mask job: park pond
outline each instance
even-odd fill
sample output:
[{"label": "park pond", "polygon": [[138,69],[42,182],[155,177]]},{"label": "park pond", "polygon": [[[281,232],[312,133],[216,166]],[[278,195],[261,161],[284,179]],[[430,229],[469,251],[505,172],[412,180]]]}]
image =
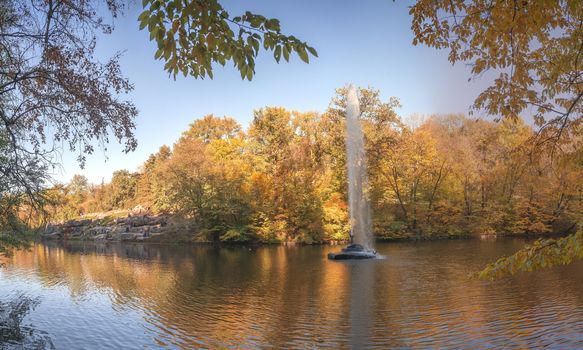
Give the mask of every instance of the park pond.
[{"label": "park pond", "polygon": [[382,258],[369,261],[336,262],[327,260],[326,253],[340,249],[333,246],[178,246],[130,243],[50,242],[36,245],[5,260],[0,272],[0,348],[123,349],[164,348],[174,349],[239,347],[312,348],[525,348],[529,347],[583,348],[583,262],[492,281],[472,280],[467,276],[503,255],[509,255],[524,245],[524,241],[511,239],[483,240],[467,240],[376,244]]}]

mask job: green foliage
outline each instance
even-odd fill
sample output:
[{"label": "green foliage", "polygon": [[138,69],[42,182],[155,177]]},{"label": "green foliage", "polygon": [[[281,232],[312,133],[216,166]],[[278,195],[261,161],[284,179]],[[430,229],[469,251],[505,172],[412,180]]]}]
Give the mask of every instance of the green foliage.
[{"label": "green foliage", "polygon": [[242,228],[234,229],[234,228],[226,231],[225,233],[220,236],[220,241],[222,242],[233,243],[245,243],[250,241],[251,237],[248,233],[246,229],[247,228]]},{"label": "green foliage", "polygon": [[111,182],[112,192],[109,199],[111,207],[114,208],[126,209],[132,202],[135,195],[136,188],[137,182],[137,174],[132,174],[126,170],[119,170],[114,172],[112,178]]},{"label": "green foliage", "polygon": [[481,271],[473,275],[481,279],[493,279],[515,274],[522,271],[527,271],[559,265],[565,265],[570,263],[574,260],[583,258],[583,225],[577,232],[561,239],[539,239],[531,245],[528,245],[509,257],[504,257],[489,265]]},{"label": "green foliage", "polygon": [[272,51],[276,62],[280,61],[282,54],[285,60],[289,62],[290,54],[295,52],[303,62],[309,63],[309,55],[317,57],[316,50],[295,37],[282,34],[279,19],[272,19],[247,11],[243,15],[232,17],[217,0],[192,1],[164,0],[142,0],[144,10],[138,17],[140,30],[147,28],[150,34],[150,40],[156,42],[157,50],[154,57],[165,62],[164,69],[175,77],[180,73],[197,78],[213,77],[213,64],[217,63],[223,66],[231,61],[240,73],[242,79],[251,80],[255,72],[255,59],[261,50]]},{"label": "green foliage", "polygon": [[18,249],[22,249],[30,247],[30,240],[26,236],[21,233],[23,232],[15,231],[17,232],[5,233],[0,233],[0,256],[11,256],[13,250]]}]

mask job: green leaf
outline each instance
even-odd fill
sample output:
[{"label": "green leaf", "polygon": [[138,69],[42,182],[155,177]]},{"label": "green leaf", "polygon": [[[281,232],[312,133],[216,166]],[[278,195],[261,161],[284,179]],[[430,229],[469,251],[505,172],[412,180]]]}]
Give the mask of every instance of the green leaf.
[{"label": "green leaf", "polygon": [[274,51],[274,57],[276,61],[277,62],[279,63],[281,56],[281,50],[282,52],[281,46],[277,46]]},{"label": "green leaf", "polygon": [[139,21],[143,21],[145,18],[149,17],[151,12],[148,10],[143,11],[139,16],[138,19]]},{"label": "green leaf", "polygon": [[312,47],[308,46],[307,45],[307,49],[313,56],[318,57],[317,51]]},{"label": "green leaf", "polygon": [[260,48],[260,44],[259,41],[254,38],[252,41],[253,45],[253,47],[255,50],[256,54],[258,53]]},{"label": "green leaf", "polygon": [[158,30],[157,26],[155,29],[154,27],[154,29],[150,31],[150,40],[154,40],[156,38]]},{"label": "green leaf", "polygon": [[142,20],[141,20],[140,24],[139,29],[142,30],[148,25],[148,19],[147,17]]},{"label": "green leaf", "polygon": [[158,22],[157,18],[155,17],[150,17],[148,21],[148,30],[151,31],[157,26]]},{"label": "green leaf", "polygon": [[296,50],[299,56],[305,63],[309,63],[309,58],[306,52],[304,47],[302,46]]},{"label": "green leaf", "polygon": [[250,19],[249,18],[249,22],[252,28],[258,28],[261,24],[262,23],[261,19],[257,18],[258,17],[254,17]]},{"label": "green leaf", "polygon": [[285,62],[289,62],[289,50],[287,46],[288,45],[284,45],[283,49],[283,53],[284,59],[287,61]]}]

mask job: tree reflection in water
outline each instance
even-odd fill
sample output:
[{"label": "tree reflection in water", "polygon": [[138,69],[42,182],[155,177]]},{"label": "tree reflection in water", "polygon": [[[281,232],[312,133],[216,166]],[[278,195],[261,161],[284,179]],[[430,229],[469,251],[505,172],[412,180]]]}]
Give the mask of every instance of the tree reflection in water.
[{"label": "tree reflection in water", "polygon": [[49,336],[45,333],[36,329],[30,325],[23,325],[24,317],[39,304],[39,298],[31,298],[21,294],[8,301],[0,301],[0,349],[53,349],[55,348]]}]

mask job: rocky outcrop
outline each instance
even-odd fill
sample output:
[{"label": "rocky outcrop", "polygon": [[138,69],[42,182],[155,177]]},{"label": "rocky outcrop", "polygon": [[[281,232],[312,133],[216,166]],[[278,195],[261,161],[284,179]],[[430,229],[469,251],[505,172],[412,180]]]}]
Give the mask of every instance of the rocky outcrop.
[{"label": "rocky outcrop", "polygon": [[130,216],[113,220],[97,219],[72,220],[61,224],[48,224],[43,235],[44,238],[51,239],[60,239],[65,240],[69,239],[90,240],[129,241],[139,241],[164,234],[169,227],[168,217],[161,215],[142,215],[138,216]]}]

